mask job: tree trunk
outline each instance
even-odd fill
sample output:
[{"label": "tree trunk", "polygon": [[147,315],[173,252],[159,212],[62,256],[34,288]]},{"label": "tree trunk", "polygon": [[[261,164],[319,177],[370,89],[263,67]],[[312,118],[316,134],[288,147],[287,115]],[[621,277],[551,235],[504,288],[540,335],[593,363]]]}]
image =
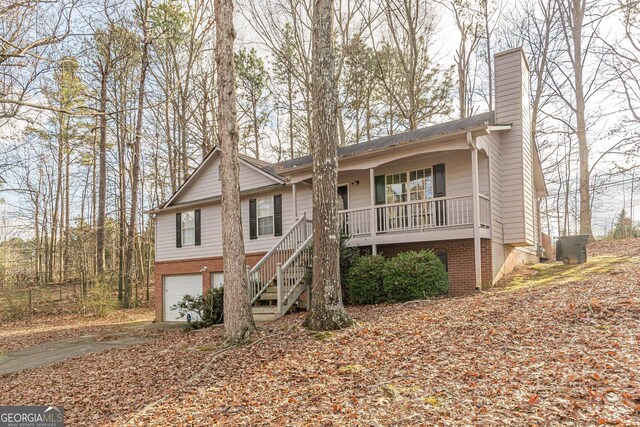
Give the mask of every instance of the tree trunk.
[{"label": "tree trunk", "polygon": [[483,13],[485,24],[485,33],[487,56],[488,82],[488,99],[489,111],[493,111],[493,71],[492,66],[491,43],[491,32],[489,24],[489,0],[484,0],[482,3]]},{"label": "tree trunk", "polygon": [[255,329],[248,292],[246,266],[240,207],[239,162],[238,154],[239,134],[237,121],[236,86],[233,45],[236,35],[233,24],[233,0],[215,0],[216,42],[216,64],[218,72],[218,138],[221,151],[222,177],[222,206],[223,268],[225,281],[224,304],[224,322],[226,337],[231,342],[241,342],[247,340]]},{"label": "tree trunk", "polygon": [[[148,14],[150,6],[150,0],[145,0],[144,5],[140,5],[140,16],[143,34],[140,74],[138,92],[136,125],[132,157],[131,190],[131,201],[128,234],[127,234],[125,281],[126,279],[125,304],[126,308],[130,306],[131,284],[135,277],[135,273],[133,269],[134,261],[135,242],[137,231],[137,217],[140,180],[140,165],[141,143],[144,109],[145,87],[145,83],[148,65],[148,53],[150,41],[148,37],[147,24]],[[133,303],[137,303],[137,292]]]},{"label": "tree trunk", "polygon": [[579,181],[580,203],[580,234],[585,234],[592,235],[591,220],[590,185],[589,152],[589,147],[587,142],[585,112],[585,100],[583,90],[581,55],[579,49],[579,45],[576,45],[575,53],[576,55],[575,80],[576,104],[576,118],[577,122],[576,135],[578,140],[579,156]]},{"label": "tree trunk", "polygon": [[106,203],[106,179],[107,135],[107,119],[106,115],[107,93],[107,81],[109,72],[108,65],[104,65],[101,75],[101,84],[99,105],[100,115],[99,161],[98,196],[98,203],[96,227],[96,269],[98,274],[104,273],[105,257],[105,229]]},{"label": "tree trunk", "polygon": [[287,70],[287,86],[288,118],[290,153],[290,159],[295,158],[294,135],[293,124],[294,117],[293,110],[293,97],[292,78],[290,70]]},{"label": "tree trunk", "polygon": [[337,117],[337,88],[335,78],[335,69],[333,31],[333,19],[334,9],[333,0],[315,0],[312,22],[312,108],[313,118],[311,132],[313,159],[313,210],[314,214],[313,263],[313,280],[311,288],[311,307],[305,323],[308,328],[314,330],[334,330],[350,326],[352,322],[343,306],[340,282],[339,254],[340,238],[337,214],[337,175],[338,169],[337,148],[338,140]]}]

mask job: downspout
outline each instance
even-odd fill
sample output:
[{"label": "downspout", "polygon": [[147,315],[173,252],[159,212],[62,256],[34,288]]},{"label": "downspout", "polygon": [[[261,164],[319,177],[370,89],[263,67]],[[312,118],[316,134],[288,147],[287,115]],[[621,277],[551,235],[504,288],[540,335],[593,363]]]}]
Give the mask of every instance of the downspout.
[{"label": "downspout", "polygon": [[479,183],[478,152],[476,144],[471,132],[467,132],[467,142],[470,148],[471,156],[472,192],[473,214],[474,265],[475,275],[475,287],[479,292],[482,288],[481,244],[480,229],[480,212],[479,189]]}]

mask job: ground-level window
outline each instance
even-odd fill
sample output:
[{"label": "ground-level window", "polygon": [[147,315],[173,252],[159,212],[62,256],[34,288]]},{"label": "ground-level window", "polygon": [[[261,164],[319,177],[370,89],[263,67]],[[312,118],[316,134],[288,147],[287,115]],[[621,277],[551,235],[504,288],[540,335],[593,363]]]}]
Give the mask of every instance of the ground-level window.
[{"label": "ground-level window", "polygon": [[256,200],[257,214],[258,236],[270,235],[274,234],[274,201],[273,197],[266,197],[264,198],[260,198]]},{"label": "ground-level window", "polygon": [[181,213],[181,227],[182,245],[195,245],[195,215],[194,211],[187,211]]},{"label": "ground-level window", "polygon": [[436,254],[444,266],[446,271],[448,272],[448,256],[446,252],[438,252]]},{"label": "ground-level window", "polygon": [[224,282],[223,277],[223,273],[221,272],[214,272],[212,273],[211,274],[211,287],[215,289],[217,288],[221,288],[222,287]]}]

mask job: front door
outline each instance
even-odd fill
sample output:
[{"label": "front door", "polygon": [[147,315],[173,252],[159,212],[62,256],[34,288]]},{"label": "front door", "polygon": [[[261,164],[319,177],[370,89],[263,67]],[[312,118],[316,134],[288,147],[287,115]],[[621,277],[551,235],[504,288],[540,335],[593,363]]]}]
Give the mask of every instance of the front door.
[{"label": "front door", "polygon": [[[339,185],[337,188],[337,211],[345,210],[349,209],[348,184],[343,185]],[[339,215],[340,219],[340,225],[342,233],[349,235],[348,226],[348,214],[346,213],[342,215]]]}]

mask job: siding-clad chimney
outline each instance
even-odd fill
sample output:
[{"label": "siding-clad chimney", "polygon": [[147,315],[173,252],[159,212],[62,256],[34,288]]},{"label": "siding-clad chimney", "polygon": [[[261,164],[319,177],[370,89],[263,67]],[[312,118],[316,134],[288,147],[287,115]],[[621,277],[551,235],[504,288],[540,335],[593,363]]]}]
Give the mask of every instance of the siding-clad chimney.
[{"label": "siding-clad chimney", "polygon": [[501,124],[511,124],[511,130],[502,132],[501,136],[502,152],[501,156],[503,177],[502,182],[503,215],[504,243],[516,246],[526,246],[533,245],[535,241],[534,222],[534,194],[532,157],[530,97],[530,74],[528,64],[521,47],[495,54],[495,91],[496,123]]}]

